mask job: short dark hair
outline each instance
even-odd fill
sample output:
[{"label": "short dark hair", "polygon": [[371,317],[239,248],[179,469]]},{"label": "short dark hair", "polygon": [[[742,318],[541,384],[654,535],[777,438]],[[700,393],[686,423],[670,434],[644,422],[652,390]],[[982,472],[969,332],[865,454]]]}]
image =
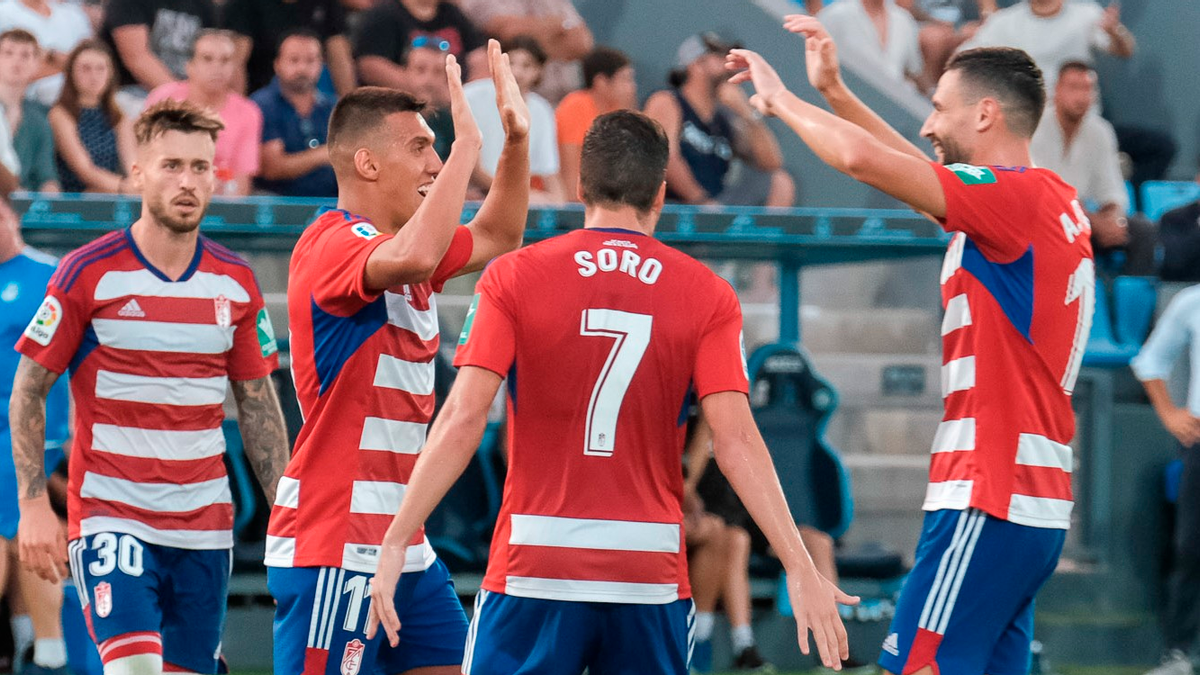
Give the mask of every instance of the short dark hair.
[{"label": "short dark hair", "polygon": [[585,136],[581,152],[580,181],[585,205],[616,206],[631,206],[641,213],[646,213],[651,209],[664,180],[669,151],[668,139],[661,126],[654,120],[638,112],[621,110],[601,115],[595,120]]},{"label": "short dark hair", "polygon": [[35,49],[40,47],[38,40],[30,31],[20,28],[11,28],[0,33],[0,43],[7,41],[13,41],[22,44],[29,44],[34,45]]},{"label": "short dark hair", "polygon": [[236,49],[237,41],[237,34],[230,30],[219,28],[204,28],[196,34],[188,50],[188,59],[190,60],[195,57],[195,53],[196,45],[203,39],[211,37],[217,37],[227,39]]},{"label": "short dark hair", "polygon": [[371,132],[378,130],[386,117],[392,114],[404,112],[422,113],[426,106],[425,102],[406,92],[390,88],[373,86],[364,86],[354,90],[340,99],[331,113],[327,137],[329,146],[334,149],[341,141],[349,142]]},{"label": "short dark hair", "polygon": [[1092,65],[1086,62],[1078,60],[1068,60],[1061,65],[1058,72],[1059,79],[1068,72],[1077,71],[1088,73],[1094,73],[1095,69]]},{"label": "short dark hair", "polygon": [[295,27],[284,31],[279,37],[275,44],[275,55],[278,56],[282,49],[283,44],[289,39],[294,38],[301,38],[314,40],[321,44],[322,40],[318,33],[310,28],[304,27]]},{"label": "short dark hair", "polygon": [[619,50],[600,45],[584,56],[581,63],[584,83],[585,88],[591,88],[597,76],[613,77],[617,72],[631,64],[629,57]]},{"label": "short dark hair", "polygon": [[219,132],[226,127],[221,120],[206,110],[190,102],[166,99],[149,107],[140,114],[134,125],[134,132],[138,146],[147,145],[159,136],[169,131],[179,131],[185,133],[208,133],[215,143]]},{"label": "short dark hair", "polygon": [[503,51],[507,52],[520,51],[526,51],[541,67],[546,64],[548,57],[545,51],[537,39],[531,35],[525,34],[515,36],[503,43]]},{"label": "short dark hair", "polygon": [[1042,71],[1024,50],[1004,47],[990,47],[966,50],[953,56],[945,68],[947,72],[958,71],[965,87],[971,89],[979,98],[992,97],[998,101],[1004,111],[1011,131],[1025,137],[1032,137],[1044,110],[1046,95]]}]

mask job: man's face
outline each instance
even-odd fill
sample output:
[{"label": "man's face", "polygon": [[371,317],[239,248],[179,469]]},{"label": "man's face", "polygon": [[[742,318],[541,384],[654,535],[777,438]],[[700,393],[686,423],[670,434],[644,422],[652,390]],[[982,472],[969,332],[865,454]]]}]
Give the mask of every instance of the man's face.
[{"label": "man's face", "polygon": [[195,42],[194,53],[186,68],[189,83],[197,86],[207,92],[214,93],[226,92],[230,89],[235,72],[234,53],[234,45],[231,39],[222,35],[206,35]]},{"label": "man's face", "polygon": [[724,66],[724,56],[711,52],[707,52],[691,64],[689,77],[697,77],[709,84],[714,91],[729,78]]},{"label": "man's face", "polygon": [[518,49],[508,53],[512,72],[520,91],[525,94],[531,91],[541,78],[543,67],[528,51]]},{"label": "man's face", "polygon": [[385,194],[392,196],[393,212],[393,221],[398,227],[411,219],[423,201],[428,190],[442,168],[442,162],[433,148],[434,134],[421,115],[415,112],[404,112],[390,115],[385,122],[385,137],[373,149],[379,168],[378,180]]},{"label": "man's face", "polygon": [[426,47],[415,47],[410,50],[407,59],[406,70],[413,93],[426,100],[435,107],[443,107],[449,104],[449,93],[445,70],[446,52]]},{"label": "man's face", "polygon": [[33,81],[38,65],[38,50],[36,44],[10,39],[0,41],[0,81],[8,85],[24,87]]},{"label": "man's face", "polygon": [[290,92],[307,93],[315,89],[321,73],[322,66],[321,43],[314,38],[301,36],[291,36],[282,43],[274,65],[276,74],[283,89]]},{"label": "man's face", "polygon": [[635,72],[631,65],[621,68],[610,77],[598,75],[593,82],[593,86],[602,97],[613,102],[621,109],[635,109],[637,105],[637,88]]},{"label": "man's face", "polygon": [[139,148],[137,163],[134,168],[134,177],[140,181],[144,203],[153,217],[174,232],[185,233],[197,228],[211,199],[215,185],[215,174],[213,163],[215,144],[211,136],[206,132],[186,133],[171,129]]},{"label": "man's face", "polygon": [[932,100],[934,108],[920,130],[921,136],[931,141],[938,160],[945,165],[960,163],[969,163],[975,133],[974,126],[976,103],[969,103],[964,100],[963,89],[958,71],[948,71],[941,77]]},{"label": "man's face", "polygon": [[1060,75],[1055,87],[1054,102],[1056,110],[1067,119],[1077,122],[1085,116],[1091,106],[1095,93],[1095,74],[1091,71],[1076,69],[1070,69]]}]

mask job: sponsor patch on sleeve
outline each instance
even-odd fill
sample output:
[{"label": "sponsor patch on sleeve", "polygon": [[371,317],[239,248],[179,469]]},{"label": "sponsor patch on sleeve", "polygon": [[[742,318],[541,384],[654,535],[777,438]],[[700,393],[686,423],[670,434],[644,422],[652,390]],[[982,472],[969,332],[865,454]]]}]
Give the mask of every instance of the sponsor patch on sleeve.
[{"label": "sponsor patch on sleeve", "polygon": [[261,308],[256,319],[257,335],[263,358],[267,358],[276,353],[278,348],[272,323],[265,308]]},{"label": "sponsor patch on sleeve", "polygon": [[476,293],[468,310],[462,331],[459,338],[458,345],[462,346],[466,344],[469,338],[473,323],[480,299],[480,294]]},{"label": "sponsor patch on sleeve", "polygon": [[989,167],[971,165],[963,163],[958,163],[945,166],[958,177],[963,184],[969,185],[995,184],[997,180],[995,173]]},{"label": "sponsor patch on sleeve", "polygon": [[42,346],[48,346],[62,321],[63,315],[63,309],[58,299],[53,296],[46,296],[34,317],[26,328],[24,335],[34,342]]}]

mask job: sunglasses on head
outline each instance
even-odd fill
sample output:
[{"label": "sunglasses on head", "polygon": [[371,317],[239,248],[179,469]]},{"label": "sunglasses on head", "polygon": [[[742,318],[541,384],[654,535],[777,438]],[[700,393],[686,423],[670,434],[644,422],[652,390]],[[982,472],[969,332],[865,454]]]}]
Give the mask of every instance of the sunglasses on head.
[{"label": "sunglasses on head", "polygon": [[426,35],[419,35],[412,40],[411,45],[414,48],[426,48],[435,49],[444,52],[450,52],[450,44],[446,39],[441,39]]}]

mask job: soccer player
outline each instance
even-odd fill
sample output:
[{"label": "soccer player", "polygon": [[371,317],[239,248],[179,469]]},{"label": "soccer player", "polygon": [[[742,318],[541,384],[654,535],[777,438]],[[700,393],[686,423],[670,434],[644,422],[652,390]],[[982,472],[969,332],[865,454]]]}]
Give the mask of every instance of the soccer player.
[{"label": "soccer player", "polygon": [[836,116],[791,95],[769,64],[753,51],[733,50],[727,60],[735,82],[752,81],[757,91],[752,100],[761,113],[779,116],[825,163],[910,205],[953,233],[941,274],[944,307],[942,387],[945,413],[933,443],[925,522],[913,569],[902,592],[879,664],[891,674],[1020,675],[1029,672],[1034,596],[1055,569],[1070,522],[1073,420],[1071,397],[1090,329],[1095,283],[1089,223],[1073,189],[1052,172],[1031,166],[1028,147],[1046,101],[1041,72],[1024,51],[1002,48],[967,50],[953,57],[939,83],[921,135],[931,140],[939,161],[932,162],[852,95],[841,81],[832,40],[814,18],[788,16],[784,26],[807,37],[808,79],[827,99]]},{"label": "soccer player", "polygon": [[[224,466],[223,403],[231,385],[247,454],[269,499],[286,463],[288,442],[281,409],[269,374],[278,367],[275,341],[256,279],[245,260],[197,232],[214,188],[213,156],[220,121],[188,103],[164,102],[148,108],[136,121],[137,159],[132,176],[143,196],[141,217],[130,226],[104,236],[66,256],[49,283],[45,299],[16,346],[21,353],[10,410],[20,509],[19,544],[22,563],[50,581],[66,575],[69,539],[70,566],[107,675],[155,675],[165,670],[209,674],[216,672],[231,561],[233,508]],[[69,366],[75,410],[66,540],[47,498],[43,456],[46,393]]]},{"label": "soccer player", "polygon": [[[0,299],[6,310],[0,318],[0,343],[14,345],[37,311],[58,261],[54,258],[24,244],[19,229],[19,220],[7,205],[0,200]],[[45,581],[20,566],[15,571],[17,588],[28,613],[14,617],[14,635],[17,639],[17,658],[21,659],[26,646],[33,644],[32,660],[20,671],[23,675],[65,674],[67,659],[59,614],[63,603],[62,584]],[[10,551],[16,553],[15,542],[19,519],[17,483],[7,418],[0,418],[0,596],[9,578]],[[67,382],[64,378],[52,388],[46,404],[45,466],[52,471],[63,458],[62,448],[69,435]],[[12,384],[20,355],[10,348],[0,351],[0,394],[6,402],[10,401]],[[25,640],[18,633],[27,631]]]},{"label": "soccer player", "polygon": [[394,645],[405,620],[391,610],[391,596],[405,594],[404,546],[466,466],[484,431],[487,409],[504,377],[508,377],[509,469],[487,573],[479,594],[462,671],[470,675],[526,673],[630,673],[683,675],[688,672],[694,617],[682,530],[684,416],[693,390],[713,431],[715,456],[787,568],[792,601],[797,603],[800,648],[808,654],[811,628],[825,665],[838,668],[847,654],[846,636],[834,601],[855,602],[818,575],[795,528],[767,451],[750,414],[738,299],[730,286],[698,262],[651,237],[664,202],[668,139],[659,124],[639,113],[620,110],[598,118],[583,140],[579,192],[585,207],[585,228],[495,260],[481,278],[455,361],[461,369],[386,536],[378,571],[371,585],[372,613]]},{"label": "soccer player", "polygon": [[273,668],[278,675],[384,673],[458,674],[468,625],[446,569],[421,532],[414,532],[405,550],[406,586],[394,601],[405,626],[397,646],[366,638],[367,583],[375,568],[385,531],[402,498],[434,408],[434,359],[440,340],[434,295],[450,277],[481,269],[489,260],[521,245],[529,195],[528,114],[505,55],[491,40],[488,56],[506,139],[491,192],[470,225],[459,226],[470,173],[477,163],[482,139],[463,95],[460,68],[451,55],[446,61],[455,139],[444,166],[434,150],[434,135],[420,114],[424,104],[405,92],[375,87],[362,87],[343,98],[332,112],[328,142],[339,191],[338,208],[323,213],[308,227],[292,253],[288,293],[293,372],[305,422],[273,507],[266,547],[269,589],[277,601]]}]

